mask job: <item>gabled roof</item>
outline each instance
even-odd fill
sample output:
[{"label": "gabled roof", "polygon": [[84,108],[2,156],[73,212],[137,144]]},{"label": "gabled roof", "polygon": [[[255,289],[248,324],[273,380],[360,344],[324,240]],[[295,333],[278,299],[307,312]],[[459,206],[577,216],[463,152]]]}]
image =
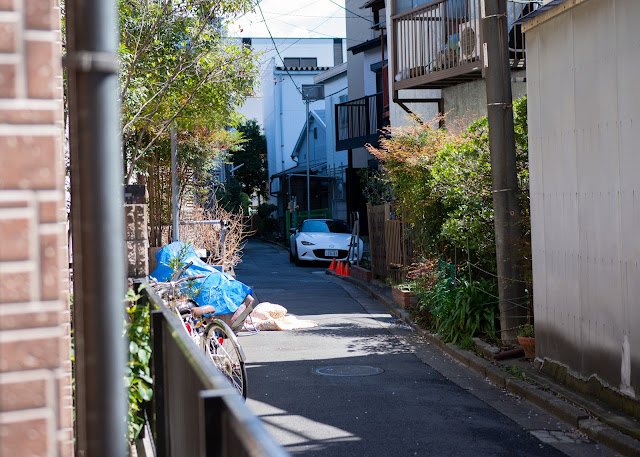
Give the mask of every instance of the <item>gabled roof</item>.
[{"label": "gabled roof", "polygon": [[[326,130],[325,114],[325,110],[324,109],[320,110],[310,110],[309,117],[314,119],[318,122],[322,129]],[[296,143],[294,146],[291,157],[293,158],[298,156],[296,152],[303,141],[306,135],[306,131],[308,118],[303,127]]]},{"label": "gabled roof", "polygon": [[347,72],[347,63],[346,61],[340,64],[339,64],[320,74],[314,76],[314,83],[319,83],[327,80],[331,78],[342,74]]}]

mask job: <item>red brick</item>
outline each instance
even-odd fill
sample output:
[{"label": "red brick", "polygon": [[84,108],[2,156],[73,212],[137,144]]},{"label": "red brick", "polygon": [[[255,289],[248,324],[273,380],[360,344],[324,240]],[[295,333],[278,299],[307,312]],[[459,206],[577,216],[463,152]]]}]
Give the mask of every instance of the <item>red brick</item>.
[{"label": "red brick", "polygon": [[47,406],[47,384],[45,379],[5,383],[0,384],[0,391],[3,393],[0,396],[0,411],[12,411],[26,409],[45,407]]},{"label": "red brick", "polygon": [[42,418],[0,424],[0,455],[5,456],[28,456],[32,457],[48,455],[48,444],[49,438],[47,432],[48,428],[46,419]]},{"label": "red brick", "polygon": [[68,429],[58,430],[57,436],[58,442],[58,457],[74,457],[73,436],[73,428],[66,428]]},{"label": "red brick", "polygon": [[50,125],[55,124],[57,116],[57,112],[63,110],[45,109],[5,109],[0,112],[0,123],[11,124],[46,124]]},{"label": "red brick", "polygon": [[29,206],[29,202],[26,200],[0,200],[0,208],[25,208]]},{"label": "red brick", "polygon": [[42,311],[26,313],[23,311],[10,314],[5,313],[0,315],[0,330],[25,329],[57,326],[60,318],[59,311],[49,310],[43,309]]},{"label": "red brick", "polygon": [[55,61],[55,56],[58,55],[54,50],[54,43],[43,41],[30,41],[25,41],[26,55],[27,87],[28,98],[45,99],[54,99],[57,93],[56,88],[55,75],[58,75],[58,66]]},{"label": "red brick", "polygon": [[0,359],[0,372],[18,371],[41,368],[57,368],[60,362],[59,351],[59,338],[55,337],[48,337],[48,338],[14,341],[8,341],[0,343],[0,354],[2,354],[2,359]]},{"label": "red brick", "polygon": [[13,64],[0,64],[0,98],[16,98],[16,66]]},{"label": "red brick", "polygon": [[18,28],[17,22],[0,22],[0,53],[16,53],[16,36]]},{"label": "red brick", "polygon": [[11,219],[0,219],[0,261],[7,261],[28,260],[30,257],[30,243],[31,223],[28,218],[13,218]]},{"label": "red brick", "polygon": [[25,5],[26,23],[27,29],[46,30],[51,30],[53,25],[54,11],[53,7],[54,5],[52,0],[26,0]]},{"label": "red brick", "polygon": [[58,405],[59,409],[58,414],[59,427],[66,428],[73,427],[73,396],[66,396],[61,398]]},{"label": "red brick", "polygon": [[58,234],[40,234],[40,264],[41,296],[42,300],[55,300],[59,298],[59,292],[61,275],[58,252],[59,238]]},{"label": "red brick", "polygon": [[0,273],[0,284],[3,284],[0,288],[0,303],[19,302],[26,302],[31,300],[32,293],[31,292],[31,274],[28,272],[6,272],[4,273]]},{"label": "red brick", "polygon": [[40,201],[39,204],[39,221],[42,223],[53,223],[58,222],[59,208],[59,202],[55,201]]},{"label": "red brick", "polygon": [[0,137],[0,149],[3,153],[3,165],[0,169],[0,189],[32,189],[37,190],[56,189],[59,179],[55,172],[59,152],[56,148],[57,143],[56,136],[28,136],[24,137],[12,136]]},{"label": "red brick", "polygon": [[70,439],[58,440],[58,455],[61,457],[74,457],[74,446],[72,438]]},{"label": "red brick", "polygon": [[16,10],[16,6],[15,4],[16,0],[0,0],[0,11],[14,11]]}]

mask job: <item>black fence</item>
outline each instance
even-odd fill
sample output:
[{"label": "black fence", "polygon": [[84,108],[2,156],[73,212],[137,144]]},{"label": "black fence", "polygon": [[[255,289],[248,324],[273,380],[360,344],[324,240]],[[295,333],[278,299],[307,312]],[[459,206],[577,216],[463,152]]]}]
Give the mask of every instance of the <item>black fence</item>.
[{"label": "black fence", "polygon": [[336,133],[336,151],[358,148],[370,143],[374,146],[378,145],[381,133],[380,130],[383,126],[383,93],[381,92],[376,94],[356,99],[343,103],[335,105]]},{"label": "black fence", "polygon": [[152,375],[154,382],[154,393],[148,415],[157,457],[205,456],[210,457],[285,457],[289,455],[264,428],[260,419],[249,410],[241,396],[190,338],[184,330],[179,318],[163,305],[159,296],[152,290],[145,290],[151,311],[152,363]]}]

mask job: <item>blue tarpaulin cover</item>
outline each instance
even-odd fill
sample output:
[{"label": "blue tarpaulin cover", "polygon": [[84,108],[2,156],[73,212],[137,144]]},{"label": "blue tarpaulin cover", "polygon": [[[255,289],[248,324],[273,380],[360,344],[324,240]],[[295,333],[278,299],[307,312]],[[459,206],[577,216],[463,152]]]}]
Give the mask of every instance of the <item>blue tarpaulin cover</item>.
[{"label": "blue tarpaulin cover", "polygon": [[189,244],[181,242],[174,242],[164,247],[155,255],[158,262],[157,267],[150,276],[160,281],[169,281],[174,271],[169,266],[171,259],[182,254],[182,263],[187,264],[192,261],[193,265],[187,269],[183,276],[204,274],[204,278],[195,280],[196,287],[201,287],[199,294],[194,299],[199,306],[211,305],[216,309],[214,315],[234,313],[241,304],[248,294],[252,294],[252,289],[229,275],[218,270],[202,261],[197,255],[194,248]]}]

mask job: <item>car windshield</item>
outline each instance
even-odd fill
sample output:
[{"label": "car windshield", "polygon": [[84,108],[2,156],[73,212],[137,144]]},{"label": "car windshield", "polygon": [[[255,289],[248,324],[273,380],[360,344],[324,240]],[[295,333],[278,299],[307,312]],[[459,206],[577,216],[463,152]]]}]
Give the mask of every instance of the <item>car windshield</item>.
[{"label": "car windshield", "polygon": [[351,233],[345,221],[339,220],[308,220],[304,221],[300,230],[302,232],[320,232],[343,233]]}]

